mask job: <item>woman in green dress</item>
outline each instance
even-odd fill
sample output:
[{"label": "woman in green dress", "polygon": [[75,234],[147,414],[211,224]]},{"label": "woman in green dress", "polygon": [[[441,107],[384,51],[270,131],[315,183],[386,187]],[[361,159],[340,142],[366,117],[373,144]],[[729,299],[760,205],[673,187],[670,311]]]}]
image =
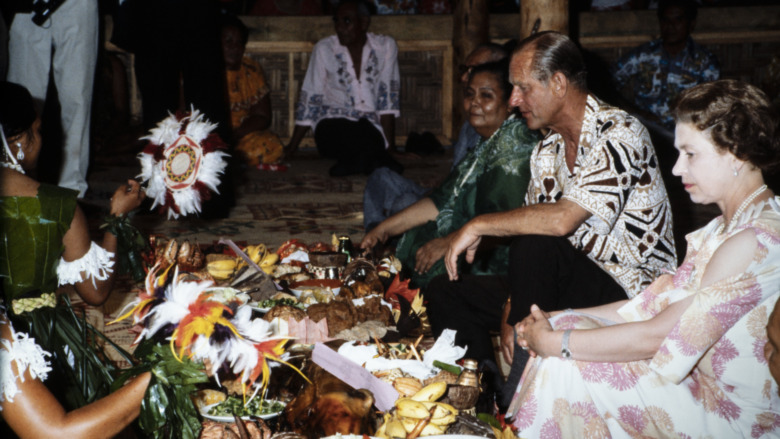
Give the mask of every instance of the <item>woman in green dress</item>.
[{"label": "woman in green dress", "polygon": [[[1,82],[0,87],[0,124],[3,150],[0,162],[0,269],[5,313],[17,332],[29,334],[43,349],[51,354],[52,367],[47,384],[68,410],[81,407],[107,394],[113,378],[112,365],[94,349],[95,342],[101,335],[74,313],[65,295],[57,297],[58,286],[72,284],[80,297],[89,305],[100,305],[107,299],[114,278],[117,241],[113,233],[105,232],[100,246],[90,240],[85,215],[76,204],[78,192],[38,182],[27,174],[35,167],[41,149],[40,122],[36,115],[29,92],[16,84]],[[140,205],[145,195],[137,182],[129,181],[115,191],[110,204],[110,212],[114,227],[110,229],[115,233],[119,219]]]},{"label": "woman in green dress", "polygon": [[[384,243],[391,237],[403,234],[395,254],[402,262],[406,271],[411,273],[411,285],[424,288],[432,278],[445,272],[443,257],[449,245],[450,235],[473,217],[487,213],[509,210],[523,205],[526,188],[530,178],[529,161],[531,152],[540,139],[538,132],[530,130],[523,119],[513,116],[509,102],[512,87],[508,80],[508,66],[506,60],[475,67],[471,72],[465,93],[464,106],[469,122],[482,138],[438,187],[421,200],[385,220],[365,235],[359,247],[370,250],[380,242]],[[497,243],[479,254],[472,265],[464,264],[463,268],[474,274],[506,274],[508,255],[508,245]]]}]

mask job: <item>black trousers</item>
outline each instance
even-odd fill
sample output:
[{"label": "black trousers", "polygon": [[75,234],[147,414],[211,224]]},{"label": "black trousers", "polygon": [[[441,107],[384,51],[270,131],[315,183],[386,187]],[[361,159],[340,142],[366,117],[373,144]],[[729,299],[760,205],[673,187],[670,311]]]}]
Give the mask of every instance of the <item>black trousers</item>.
[{"label": "black trousers", "polygon": [[525,235],[514,238],[510,248],[509,274],[505,276],[463,276],[460,281],[450,282],[445,274],[431,281],[426,292],[427,308],[434,335],[438,337],[445,328],[457,330],[456,344],[467,347],[467,356],[478,360],[495,359],[490,336],[492,332],[499,331],[503,305],[510,296],[512,305],[508,323],[513,325],[529,315],[531,304],[536,304],[546,311],[595,306],[622,300],[627,298],[625,291],[614,279],[580,251],[572,247],[567,239],[536,235]]},{"label": "black trousers", "polygon": [[331,118],[320,121],[317,125],[314,134],[315,142],[319,153],[324,157],[337,160],[337,165],[340,169],[336,172],[340,175],[346,175],[362,173],[368,175],[377,168],[386,166],[400,174],[403,170],[402,166],[390,156],[385,147],[385,140],[381,132],[365,118],[357,121],[339,118]]}]

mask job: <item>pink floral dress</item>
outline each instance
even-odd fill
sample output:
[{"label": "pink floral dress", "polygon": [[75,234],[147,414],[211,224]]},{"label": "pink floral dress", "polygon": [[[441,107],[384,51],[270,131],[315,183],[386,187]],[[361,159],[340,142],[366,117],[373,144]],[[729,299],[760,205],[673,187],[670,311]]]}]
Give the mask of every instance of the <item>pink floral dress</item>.
[{"label": "pink floral dress", "polygon": [[[629,322],[649,319],[671,304],[691,295],[695,297],[654,357],[648,360],[617,363],[584,362],[554,357],[536,360],[526,372],[510,409],[520,438],[609,438],[670,437],[674,438],[723,437],[776,438],[780,433],[780,397],[763,352],[767,340],[766,325],[780,291],[780,198],[775,198],[747,212],[734,230],[718,235],[723,219],[718,217],[705,227],[687,236],[688,246],[686,259],[674,275],[664,275],[618,311]],[[724,279],[705,288],[699,287],[706,265],[715,251],[727,238],[747,228],[755,230],[759,248],[744,273]],[[550,320],[556,329],[583,329],[605,326],[613,323],[577,312],[565,312]]]}]

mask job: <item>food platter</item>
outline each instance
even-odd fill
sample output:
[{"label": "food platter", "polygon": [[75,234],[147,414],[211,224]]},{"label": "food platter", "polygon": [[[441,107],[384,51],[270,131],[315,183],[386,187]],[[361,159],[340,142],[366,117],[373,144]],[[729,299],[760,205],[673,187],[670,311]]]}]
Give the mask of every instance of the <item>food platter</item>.
[{"label": "food platter", "polygon": [[[202,407],[200,412],[203,417],[210,420],[218,422],[226,422],[231,423],[236,421],[232,415],[215,415],[209,414],[210,409],[222,403],[215,403]],[[267,414],[260,414],[254,417],[266,420],[277,417],[283,409],[283,407],[278,411]],[[265,402],[282,404],[284,407],[284,403],[280,401],[270,400]],[[241,416],[241,420],[250,420],[253,416]]]},{"label": "food platter", "polygon": [[[302,287],[298,288],[291,288],[290,290],[296,297],[300,299],[303,294],[309,292],[309,291],[313,292],[318,289],[321,289],[318,287]],[[330,290],[334,295],[338,295],[340,288],[330,288]]]}]

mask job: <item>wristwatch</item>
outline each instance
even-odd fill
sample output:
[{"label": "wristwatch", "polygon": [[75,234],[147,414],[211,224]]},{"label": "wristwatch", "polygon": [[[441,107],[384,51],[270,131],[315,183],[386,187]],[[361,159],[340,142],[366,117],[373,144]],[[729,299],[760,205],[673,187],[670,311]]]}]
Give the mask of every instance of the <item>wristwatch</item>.
[{"label": "wristwatch", "polygon": [[561,354],[562,358],[569,359],[573,355],[569,349],[569,341],[572,329],[568,329],[564,331],[561,343]]}]

